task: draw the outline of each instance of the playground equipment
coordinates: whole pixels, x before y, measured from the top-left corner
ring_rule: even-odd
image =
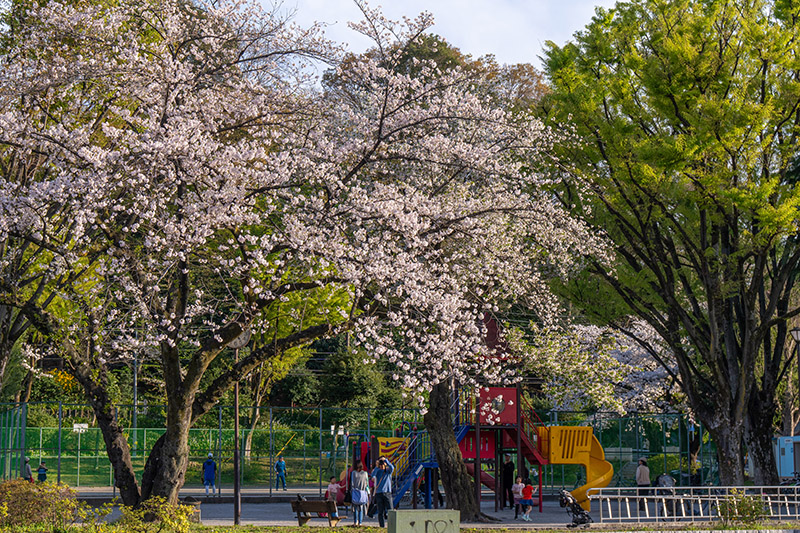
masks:
[[[453,403],[454,432],[468,470],[482,484],[495,492],[497,503],[501,505],[501,484],[496,481],[501,475],[504,454],[516,454],[518,471],[525,462],[538,469],[538,505],[541,512],[542,494],[542,466],[547,464],[560,465],[583,465],[586,473],[586,483],[570,492],[574,502],[587,512],[591,509],[587,493],[589,489],[609,486],[614,474],[613,464],[605,460],[605,451],[589,426],[546,426],[524,399],[519,388],[501,387],[482,388],[477,398],[457,398]],[[424,475],[425,507],[430,507],[432,501],[431,488],[435,484],[435,470],[438,466],[425,431],[410,430],[404,437],[373,439],[371,458],[387,455],[395,465],[394,487],[395,491],[394,504],[398,504],[409,489],[416,490],[420,477]],[[485,470],[482,465],[494,464],[494,476]]]
[[[545,428],[540,428],[539,431],[544,434],[549,433],[549,461],[553,464],[579,464],[585,466],[587,483],[570,492],[576,500],[585,510],[590,511],[590,503],[586,492],[592,488],[602,488],[609,485],[613,477],[614,472],[612,464],[605,460],[605,453],[599,441],[594,435],[592,427],[556,426]]]

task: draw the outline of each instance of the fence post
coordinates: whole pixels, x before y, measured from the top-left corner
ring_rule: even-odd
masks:
[[[61,484],[61,472],[62,450],[62,439],[63,417],[63,406],[62,401],[59,401],[58,412],[58,448],[57,471],[57,483]]]
[[[76,487],[80,487],[80,463],[81,441],[81,431],[78,431],[78,436],[77,459],[77,470]]]
[[[2,450],[2,456],[0,456],[0,464],[2,464],[2,479],[7,479],[6,470],[7,470],[6,449],[7,451],[6,438],[6,410],[0,416],[2,416],[2,423],[0,426],[0,446]]]
[[[273,417],[273,413],[271,405],[269,411],[270,442],[270,469],[271,473],[270,480],[270,498],[273,494],[272,487],[274,480],[277,490],[277,478],[275,469],[274,452],[274,438]]]
[[[677,419],[679,451],[679,474],[681,478],[683,473],[682,466],[683,449],[682,446],[682,432],[681,428],[683,420],[683,415],[677,414]],[[687,467],[689,467],[689,471],[688,472],[689,476],[688,478],[691,485],[691,468],[689,466],[689,459],[687,455]]]
[[[664,450],[663,453],[664,461],[663,459],[664,467],[663,472],[669,474],[667,471],[667,450],[666,427],[666,415],[665,412],[662,416],[662,428],[663,446]]]
[[[322,428],[323,418],[322,409],[323,408],[319,407],[319,468],[319,474],[318,472],[319,480],[319,496],[322,497],[322,449],[323,451],[322,442]]]
[[[222,456],[222,407],[220,404],[218,407],[218,439],[217,460],[219,464],[217,471],[217,476],[218,480],[217,485],[217,497],[221,497],[221,478]]]
[[[703,446],[703,442],[702,425],[698,422],[697,427],[698,434],[700,441],[700,446],[699,450],[700,460],[700,464],[701,484],[705,484],[706,481],[704,471],[705,464],[704,459]],[[709,471],[710,474],[710,468]]]
[[[19,425],[21,433],[20,446],[20,464],[24,466],[24,459],[26,455],[26,444],[27,422],[27,402],[22,405],[21,413],[19,419]]]

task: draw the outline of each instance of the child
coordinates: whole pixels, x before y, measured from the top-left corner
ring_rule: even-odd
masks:
[[[46,481],[47,477],[47,473],[48,469],[46,468],[45,461],[41,461],[41,462],[37,470],[38,476],[38,482],[42,482]]]
[[[327,501],[337,502],[338,493],[340,486],[335,476],[331,476],[329,482],[327,489]],[[332,514],[332,518],[338,518],[338,512]]]
[[[530,515],[533,505],[533,495],[537,490],[531,485],[530,480],[526,480],[525,485],[522,490],[522,498],[520,501],[520,505],[522,505],[524,514],[523,513],[522,519],[526,521],[531,521]]]
[[[512,485],[512,491],[514,500],[515,514],[515,519],[518,519],[519,515],[520,507],[520,502],[522,499],[522,491],[525,485],[522,481],[522,476],[517,476],[515,484]]]

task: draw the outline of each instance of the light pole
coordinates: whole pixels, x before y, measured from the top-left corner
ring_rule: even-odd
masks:
[[[237,371],[234,387],[234,448],[233,453],[234,497],[234,525],[240,525],[241,507],[240,465],[239,448],[239,378]],[[250,329],[245,329],[242,333],[231,342],[228,346],[234,349],[235,356],[233,365],[238,364],[239,349],[243,347],[249,342],[251,334]]]
[[[798,393],[800,393],[800,351],[797,349],[800,345],[800,327],[795,327],[790,330],[791,335],[795,343],[795,355],[798,360]]]

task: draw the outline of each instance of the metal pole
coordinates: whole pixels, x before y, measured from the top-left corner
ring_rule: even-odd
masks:
[[[233,464],[234,488],[234,525],[240,525],[241,507],[240,469],[239,460],[239,382],[238,375],[234,385],[234,437]],[[238,364],[239,354],[239,349],[236,347],[235,352],[234,364]]]
[[[476,398],[475,421],[474,427],[475,429],[475,437],[476,445],[475,449],[476,453],[474,475],[475,489],[478,512],[480,512],[481,504],[481,482],[480,478],[481,470],[481,454],[480,425],[480,389]]]
[[[682,446],[682,432],[681,428],[683,415],[679,414],[677,417],[678,425],[677,423],[678,431],[679,455],[679,476],[682,478],[683,471],[682,466],[683,449]],[[691,485],[691,470],[689,467],[689,480]],[[687,454],[687,467],[689,464],[689,459]]]
[[[0,432],[0,443],[2,443],[2,479],[7,479],[10,475],[9,464],[10,458],[8,454],[10,449],[8,437],[9,429],[7,419],[8,411],[4,411],[2,415],[2,432]]]
[[[349,453],[349,431],[346,431],[344,436],[345,450],[345,470],[344,468],[345,476],[345,491],[347,491],[349,487],[349,475],[348,471]],[[414,492],[413,502],[416,502],[416,492]]]
[[[321,498],[322,494],[322,449],[322,424],[323,420],[322,409],[323,408],[319,407],[319,432],[318,436],[319,440],[319,495]]]
[[[667,449],[666,426],[666,414],[662,414],[662,426],[663,448],[663,454],[664,474],[668,473],[667,470]]]
[[[62,438],[63,416],[63,405],[61,401],[59,401],[58,414],[58,449],[57,472],[57,483],[60,484],[61,482],[61,472],[62,450]]]
[[[133,411],[132,416],[133,444],[133,455],[137,457],[137,450],[138,446],[137,437],[137,422],[138,400],[138,354],[135,354],[134,360],[133,377]]]
[[[699,422],[697,425],[698,436],[700,440],[700,449],[699,447],[700,462],[701,484],[704,484],[706,480],[703,472],[705,464],[704,465],[703,443],[702,426]]]
[[[269,415],[270,421],[269,425],[270,429],[270,465],[272,465],[272,470],[275,480],[276,490],[277,488],[277,476],[275,468],[274,451],[274,440],[273,421],[273,417],[272,406],[269,409]],[[270,480],[270,485],[269,489],[270,493],[270,497],[272,497],[272,480]]]
[[[24,468],[24,459],[26,452],[26,441],[27,419],[27,403],[24,403],[20,411],[19,424],[19,428],[21,429],[20,436],[20,463]]]
[[[222,454],[222,407],[220,404],[218,407],[218,434],[217,459],[219,466],[217,469],[217,497],[221,497],[221,476]]]
[[[81,438],[82,430],[78,430],[78,436],[77,459],[77,463],[76,482],[76,486],[80,486],[80,460],[81,442]]]

